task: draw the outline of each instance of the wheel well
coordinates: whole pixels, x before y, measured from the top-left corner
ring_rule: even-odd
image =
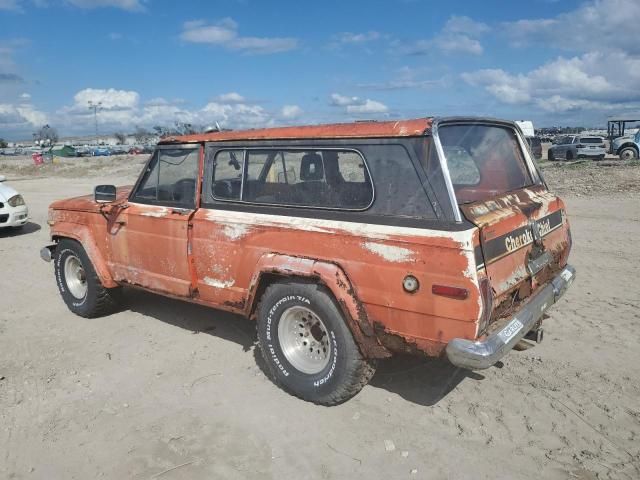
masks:
[[[616,153],[617,154],[619,155],[621,151],[627,148],[633,148],[637,153],[639,150],[638,146],[634,143],[629,142],[624,144],[619,147]]]
[[[318,277],[313,277],[298,275],[284,275],[277,273],[267,272],[260,274],[255,292],[249,312],[249,318],[255,319],[258,306],[264,293],[269,286],[273,284],[291,280],[298,281],[302,283],[317,283],[323,285],[333,295],[325,283]]]

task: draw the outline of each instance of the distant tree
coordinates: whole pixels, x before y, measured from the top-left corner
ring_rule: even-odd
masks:
[[[40,144],[49,145],[55,144],[59,138],[57,130],[47,124],[41,127],[38,131],[34,133],[34,139],[40,142]]]
[[[113,134],[116,139],[118,145],[124,145],[126,142],[127,137],[124,133],[120,132],[117,132]]]
[[[0,148],[6,148],[8,145],[7,141],[1,138],[0,139]]]
[[[136,127],[135,131],[134,132],[134,136],[136,143],[143,144],[148,142],[152,137],[153,136],[151,132],[150,132],[144,128],[140,127]]]

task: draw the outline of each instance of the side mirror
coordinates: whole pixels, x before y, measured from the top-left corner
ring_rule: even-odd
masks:
[[[6,179],[7,178],[3,175],[0,175],[0,183],[4,182]]]
[[[116,199],[116,187],[113,185],[97,185],[94,190],[94,200],[99,203],[105,203],[114,202]]]

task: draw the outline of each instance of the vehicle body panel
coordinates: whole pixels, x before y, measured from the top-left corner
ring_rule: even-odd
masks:
[[[19,227],[27,223],[29,219],[29,214],[27,204],[15,206],[10,205],[7,201],[20,194],[6,183],[3,176],[0,180],[0,228]]]

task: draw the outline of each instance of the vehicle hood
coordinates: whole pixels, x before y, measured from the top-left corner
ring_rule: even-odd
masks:
[[[7,201],[12,197],[19,193],[18,192],[3,182],[1,182],[0,185],[0,201],[5,202]]]
[[[56,210],[90,211],[98,212],[102,203],[95,202],[93,194],[54,201],[48,208]],[[125,186],[117,187],[117,201],[123,201],[127,199],[132,188],[131,184],[130,186]]]

